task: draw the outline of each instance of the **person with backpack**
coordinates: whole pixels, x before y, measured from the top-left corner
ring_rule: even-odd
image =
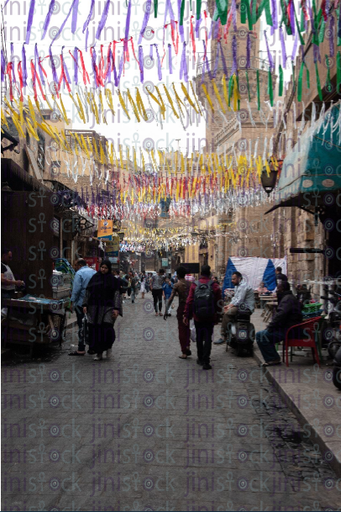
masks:
[[[204,370],[208,370],[212,368],[210,364],[210,358],[214,325],[218,323],[219,316],[221,313],[223,301],[220,288],[218,283],[211,280],[211,267],[207,265],[203,265],[201,269],[201,274],[198,281],[194,281],[191,286],[185,307],[183,319],[185,325],[189,325],[189,319],[194,318],[197,342],[197,356],[198,354],[197,364],[202,365]]]

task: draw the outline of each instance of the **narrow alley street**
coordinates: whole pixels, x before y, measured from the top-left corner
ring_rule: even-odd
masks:
[[[192,357],[185,361],[178,358],[180,354],[175,313],[165,322],[162,317],[155,317],[150,294],[143,300],[138,298],[135,304],[125,303],[123,316],[116,325],[116,337],[112,359],[94,363],[93,356],[68,358],[70,344],[76,344],[77,328],[69,329],[67,340],[60,351],[56,349],[49,362],[30,361],[25,364],[9,364],[2,367],[3,432],[2,510],[184,510],[188,511],[223,510],[340,510],[341,482],[327,463],[310,437],[310,428],[302,427],[268,382],[263,371],[252,358],[238,358],[221,346],[212,346],[212,371],[205,371],[196,364],[196,347],[192,345]]]

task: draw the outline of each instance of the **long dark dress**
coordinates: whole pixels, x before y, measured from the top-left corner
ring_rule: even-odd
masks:
[[[87,313],[89,329],[89,342],[90,350],[98,354],[111,348],[115,340],[115,334],[114,327],[115,319],[112,315],[114,309],[118,310],[122,317],[122,311],[120,295],[120,285],[119,280],[114,277],[111,273],[103,274],[99,271],[91,279],[87,287],[83,303],[83,307],[87,307]]]

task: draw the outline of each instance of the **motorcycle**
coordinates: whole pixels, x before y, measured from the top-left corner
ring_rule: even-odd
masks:
[[[323,329],[323,334],[322,332],[323,339],[329,341],[328,346],[328,352],[333,361],[334,368],[333,369],[333,383],[337,388],[341,390],[341,290],[339,286],[334,290],[329,290],[329,296],[321,296],[325,301],[329,301],[332,305],[332,309],[329,313],[329,317]]]
[[[248,355],[253,356],[253,346],[255,339],[255,330],[254,326],[251,322],[251,317],[252,313],[249,311],[239,311],[236,316],[235,321],[230,323],[227,330],[227,334],[226,351],[228,351],[229,347],[233,348],[236,352],[237,356]]]

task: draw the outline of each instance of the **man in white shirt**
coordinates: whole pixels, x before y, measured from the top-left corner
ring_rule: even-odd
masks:
[[[1,298],[14,298],[15,286],[23,286],[25,285],[24,281],[19,280],[15,280],[15,278],[11,269],[9,266],[13,256],[11,250],[3,248],[1,252]]]
[[[230,304],[224,307],[224,314],[221,329],[221,338],[213,343],[216,345],[226,343],[227,339],[227,328],[229,323],[233,322],[238,311],[249,311],[253,313],[255,306],[254,292],[251,286],[248,285],[246,281],[244,281],[241,272],[235,272],[232,276],[232,282],[235,287],[234,296],[232,299]]]

